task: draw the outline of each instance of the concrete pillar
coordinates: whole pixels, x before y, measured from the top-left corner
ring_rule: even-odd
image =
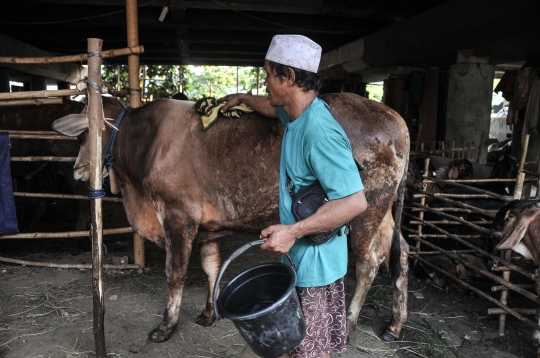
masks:
[[[345,81],[342,85],[341,92],[349,92],[357,94],[366,97],[366,87],[367,83],[363,82],[361,74],[349,73],[351,74],[347,74]]]
[[[0,92],[10,92],[9,77],[9,70],[4,68],[0,68]]]
[[[439,87],[439,69],[435,68],[431,69],[427,69],[424,73],[424,85],[422,99],[419,109],[419,120],[418,124],[422,126],[421,135],[420,134],[422,141],[431,142],[436,140],[437,122],[438,115]]]
[[[494,74],[494,66],[488,64],[488,56],[481,51],[473,50],[458,51],[457,63],[450,68],[446,115],[446,123],[445,142],[457,141],[470,144],[472,140],[477,147],[480,143],[483,132],[487,139],[489,133],[492,95]],[[485,146],[480,162],[485,163],[487,156],[487,146]]]
[[[410,67],[404,66],[396,66],[390,68],[389,77],[388,79],[384,80],[383,97],[383,102],[391,108],[397,111],[403,118],[407,124],[410,132],[412,132],[412,120],[413,118],[412,111],[409,105],[408,96],[408,92],[405,88],[406,81],[410,73]]]
[[[521,108],[517,111],[518,119],[517,123],[513,126],[512,145],[512,155],[521,159],[523,142],[526,134],[530,134],[528,150],[526,157],[526,162],[538,161],[540,158],[540,135],[538,132],[538,128],[530,128],[529,123],[525,123],[525,115],[527,111],[527,105],[525,108]],[[540,53],[536,52],[527,53],[525,64],[516,72],[516,78],[520,78],[524,82],[528,80],[532,84],[540,72]],[[524,83],[515,83],[515,88],[523,84]],[[527,99],[530,95],[530,90],[527,96]],[[527,169],[531,169],[530,165]]]

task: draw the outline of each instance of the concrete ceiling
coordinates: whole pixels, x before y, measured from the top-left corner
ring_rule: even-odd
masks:
[[[291,33],[304,34],[322,45],[321,75],[325,78],[344,78],[350,73],[360,74],[373,80],[383,77],[391,66],[431,67],[444,67],[455,63],[457,50],[473,48],[485,50],[489,54],[491,63],[496,65],[524,61],[528,52],[540,51],[540,26],[537,20],[540,8],[540,0],[520,0],[512,2],[497,0],[380,0],[376,1],[342,0],[237,0],[233,2],[216,0],[138,0],[139,43],[145,47],[145,53],[140,56],[140,64],[175,64],[261,66],[269,43],[273,35]],[[3,3],[0,13],[0,33],[5,37],[0,46],[0,56],[30,56],[38,49],[54,55],[66,55],[86,52],[87,37],[103,38],[103,50],[127,47],[125,0],[18,0]],[[125,57],[104,60],[110,64],[123,64],[127,62]],[[157,20],[166,4],[169,10],[162,23]]]

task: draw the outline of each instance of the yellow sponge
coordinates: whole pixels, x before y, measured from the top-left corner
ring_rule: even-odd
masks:
[[[214,97],[205,97],[200,100],[196,102],[194,106],[195,110],[201,114],[201,119],[203,126],[203,130],[206,131],[215,121],[218,117],[220,113],[220,109],[225,105],[226,101],[213,98]],[[230,108],[222,114],[228,118],[236,119],[240,117],[245,113],[249,113],[255,111],[250,107],[242,102],[241,104]]]

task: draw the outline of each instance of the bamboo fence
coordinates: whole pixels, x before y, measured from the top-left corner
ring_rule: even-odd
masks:
[[[417,141],[410,146],[415,146],[415,150],[410,152],[411,156],[426,155],[436,155],[456,159],[467,159],[472,162],[476,163],[480,163],[483,154],[485,149],[485,132],[483,132],[480,141],[480,142],[477,146],[473,140],[453,141],[448,142],[442,141],[438,141],[422,142],[418,136]]]
[[[415,244],[411,249],[410,255],[415,265],[422,264],[442,274],[461,285],[487,299],[499,307],[489,309],[487,314],[499,316],[499,334],[504,336],[506,317],[509,314],[532,328],[540,330],[538,323],[523,316],[537,313],[536,309],[520,308],[511,308],[507,306],[508,290],[518,293],[540,306],[540,299],[534,292],[534,284],[513,284],[510,280],[510,272],[515,272],[533,281],[537,278],[537,274],[529,268],[515,264],[509,250],[502,251],[498,257],[466,241],[470,239],[482,240],[489,239],[490,226],[497,211],[485,210],[460,202],[463,199],[491,199],[506,202],[521,198],[524,185],[528,183],[540,184],[540,162],[525,162],[528,145],[528,134],[524,141],[522,154],[516,179],[507,180],[497,179],[444,180],[428,177],[429,157],[425,162],[423,189],[415,191],[414,197],[420,199],[420,203],[413,203],[407,207],[404,216],[410,219],[407,226],[403,225],[402,229]],[[500,298],[497,299],[425,260],[424,256],[443,255],[464,265],[469,269],[496,283],[491,289],[492,292],[500,292]],[[482,183],[505,182],[515,182],[515,189],[513,195],[500,195],[470,185]],[[468,189],[475,194],[451,194],[433,193],[426,191],[427,184],[442,183]],[[444,152],[449,158],[463,159],[467,146],[457,147],[453,143],[448,150],[442,142],[437,148],[434,143],[431,153],[440,155]],[[489,271],[480,269],[462,258],[458,254],[471,254],[478,255],[498,264]],[[466,248],[457,250],[445,250],[431,242],[434,239],[447,239],[455,241]],[[444,226],[464,225],[478,234],[460,235],[452,234],[442,228]],[[450,207],[431,207],[425,203],[428,197],[452,206]],[[468,221],[459,215],[464,214],[478,214],[483,217],[474,221]],[[538,165],[537,170],[524,170],[525,165]],[[438,219],[425,219],[424,213],[434,214]],[[432,229],[435,233],[425,233],[425,227]],[[416,148],[425,149],[420,142]],[[451,153],[459,153],[454,157]]]
[[[77,95],[86,95],[88,90],[85,81],[81,81],[76,85],[77,89],[45,91],[30,91],[10,93],[0,93],[0,106],[54,103],[62,103],[61,97]],[[11,139],[32,140],[77,141],[77,138],[59,135],[53,131],[32,131],[8,130]],[[41,63],[55,63],[88,60],[88,54],[80,54],[80,55],[39,58],[28,58],[0,57],[0,63],[14,63],[18,64]],[[88,237],[88,231],[73,231],[71,232],[41,233],[24,233],[5,235],[0,235],[0,239],[32,239]],[[133,233],[136,244],[134,249],[135,263],[132,268],[139,268],[144,267],[144,247],[138,242],[143,239],[130,227],[125,228],[107,229],[103,230],[103,235],[113,235],[125,233]],[[75,162],[76,157],[38,156],[11,157],[11,162]],[[13,192],[15,197],[27,197],[50,198],[74,200],[89,200],[88,196],[61,194]],[[103,57],[110,57],[126,55],[137,55],[145,51],[143,46],[137,45],[122,49],[109,50],[101,52]],[[117,91],[99,78],[94,79],[96,83],[101,83],[102,93],[113,93],[118,96],[124,96],[128,90]],[[122,202],[121,198],[107,197],[99,200],[111,202]],[[36,266],[44,266],[55,265],[51,263],[35,263]],[[73,268],[80,268],[75,264]],[[112,265],[109,269],[116,269]],[[143,259],[141,260],[141,251]]]

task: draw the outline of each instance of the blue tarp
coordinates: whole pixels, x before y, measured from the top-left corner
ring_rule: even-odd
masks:
[[[10,234],[18,232],[18,222],[17,222],[15,205],[13,192],[10,163],[10,148],[9,133],[5,132],[0,132],[0,234]]]

